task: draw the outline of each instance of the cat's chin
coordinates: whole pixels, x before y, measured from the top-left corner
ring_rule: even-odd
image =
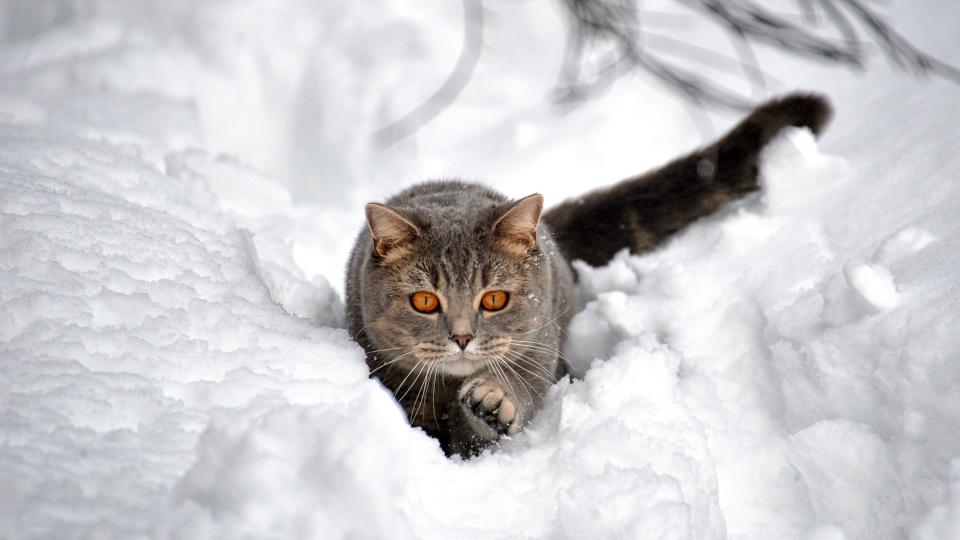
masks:
[[[486,359],[480,357],[472,358],[461,355],[455,356],[457,357],[437,361],[440,370],[447,374],[452,376],[463,377],[470,375],[480,370],[484,365]]]

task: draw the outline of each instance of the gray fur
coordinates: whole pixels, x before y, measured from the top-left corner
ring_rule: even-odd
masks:
[[[477,420],[470,404],[457,395],[463,385],[483,376],[501,385],[525,421],[533,414],[550,384],[566,371],[560,361],[561,333],[572,315],[574,289],[571,269],[556,248],[546,225],[537,228],[537,247],[521,255],[503,249],[492,225],[515,204],[503,195],[478,185],[455,181],[435,181],[417,185],[389,199],[385,204],[417,226],[421,233],[412,243],[410,256],[398,262],[386,263],[376,255],[370,229],[362,231],[350,258],[346,288],[349,332],[369,353],[366,359],[371,370],[396,396],[410,416],[411,422],[439,439],[448,452],[474,452],[510,428]],[[461,356],[449,337],[458,334],[476,335],[466,351],[500,364],[495,367],[460,365],[451,372],[443,370],[444,362],[432,363],[443,350],[448,362]],[[419,290],[438,291],[447,298],[447,308],[433,317],[418,313],[410,306],[409,295]],[[507,308],[485,318],[475,306],[476,296],[486,286],[511,292]]]

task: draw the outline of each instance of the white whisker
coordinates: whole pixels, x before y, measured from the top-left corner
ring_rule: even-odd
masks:
[[[514,370],[506,360],[500,357],[501,365],[505,367],[511,371],[521,383],[521,386],[524,390],[528,398],[528,403],[534,404],[535,401],[527,388],[528,387],[536,393],[538,397],[542,397],[535,387],[534,387],[527,381],[518,373]]]
[[[554,318],[550,320],[546,323],[532,330],[525,332],[515,334],[517,335],[524,335],[539,331],[549,325],[555,323],[572,308],[572,305],[567,307],[564,311],[559,314]],[[557,325],[561,332],[563,331],[559,324]]]
[[[381,369],[382,369],[393,364],[410,355],[411,354],[415,353],[415,350],[412,350],[403,354],[379,366],[370,372],[371,376]]]
[[[424,360],[419,360],[414,367],[401,382],[394,394],[395,397],[406,381],[411,375],[424,365]],[[415,383],[418,376],[413,380],[408,388],[401,397],[398,398],[398,402],[402,403],[406,396],[412,388]]]
[[[552,385],[556,381],[552,381],[543,376],[528,369],[521,363],[517,362],[518,363],[513,364],[524,371],[530,375],[539,379],[546,383],[548,385]],[[513,357],[519,360],[525,360],[521,358]]]

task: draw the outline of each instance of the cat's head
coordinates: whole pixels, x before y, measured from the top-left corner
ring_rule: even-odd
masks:
[[[465,376],[479,369],[488,361],[514,361],[523,341],[531,343],[549,330],[549,304],[551,269],[541,249],[545,239],[537,236],[543,201],[542,195],[535,194],[515,202],[489,202],[486,206],[465,211],[447,207],[407,208],[370,204],[365,208],[372,241],[372,252],[361,284],[364,328],[370,352],[376,356],[376,364],[392,363],[394,367],[407,369],[432,367],[450,375]]]

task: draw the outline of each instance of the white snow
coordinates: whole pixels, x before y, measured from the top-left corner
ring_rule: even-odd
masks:
[[[368,377],[361,350],[343,328],[342,281],[346,255],[363,220],[362,202],[381,199],[420,178],[462,175],[483,180],[515,197],[538,191],[554,202],[660,163],[702,142],[683,106],[642,79],[625,79],[606,96],[566,115],[554,115],[544,99],[562,52],[560,21],[548,2],[492,2],[484,61],[461,99],[415,138],[383,152],[369,145],[370,132],[416,105],[441,83],[459,48],[458,4],[431,1],[45,2],[6,0],[0,8],[0,225],[0,538],[661,538],[960,539],[960,151],[956,138],[960,87],[941,80],[915,81],[877,65],[860,77],[759,50],[761,63],[782,81],[770,93],[802,88],[830,94],[838,113],[824,140],[791,129],[763,155],[764,192],[695,225],[659,251],[637,258],[622,253],[602,269],[578,264],[584,305],[571,324],[566,353],[581,381],[558,383],[527,430],[474,461],[447,460],[432,439],[409,427],[389,393]],[[960,8],[947,2],[890,5],[891,19],[918,45],[960,64],[955,34]],[[677,10],[673,3],[647,2],[651,11]],[[715,116],[718,131],[735,118]]]

